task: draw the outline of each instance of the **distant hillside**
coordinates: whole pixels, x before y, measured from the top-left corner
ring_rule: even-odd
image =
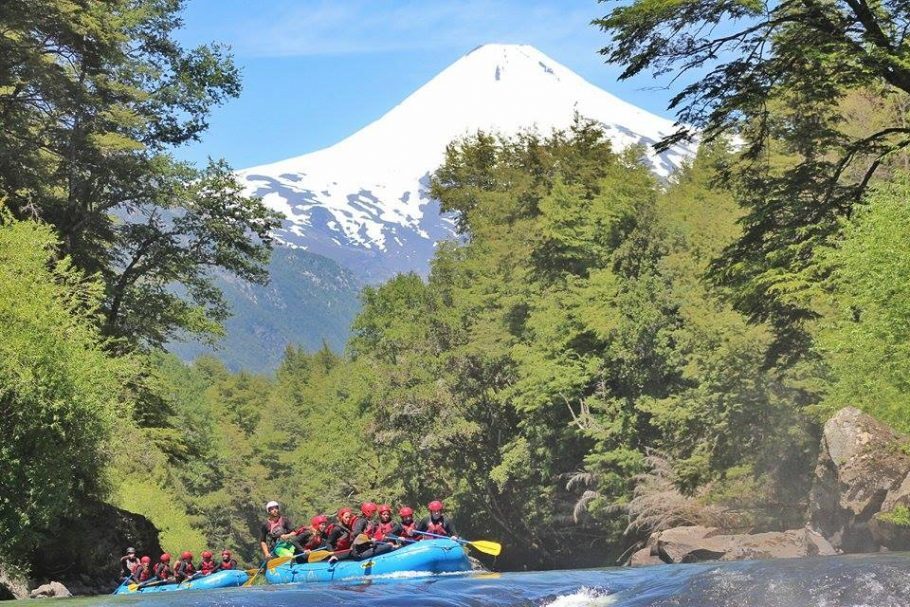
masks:
[[[351,324],[359,309],[359,292],[362,286],[352,273],[330,259],[299,249],[278,247],[274,250],[270,266],[271,282],[265,288],[220,276],[216,282],[230,302],[234,316],[226,322],[226,336],[215,351],[197,342],[171,344],[168,349],[189,362],[203,353],[214,354],[232,370],[269,371],[277,368],[287,344],[292,343],[313,350],[320,348],[324,340],[336,352],[342,352],[348,336]]]

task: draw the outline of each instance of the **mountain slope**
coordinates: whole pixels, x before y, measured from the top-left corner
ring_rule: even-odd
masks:
[[[305,155],[238,172],[249,193],[262,196],[267,205],[284,213],[286,220],[276,236],[284,243],[330,257],[369,282],[380,281],[402,271],[426,272],[436,241],[453,236],[451,219],[440,215],[438,205],[427,196],[429,176],[441,163],[447,143],[480,130],[510,135],[531,127],[544,134],[571,126],[576,114],[598,121],[619,150],[635,143],[650,145],[673,131],[673,123],[625,102],[595,86],[532,47],[516,45],[484,45],[465,55],[375,122],[333,146]],[[661,155],[649,154],[648,160],[657,174],[667,176],[694,152],[694,146],[675,146]]]
[[[278,247],[273,252],[270,270],[271,282],[265,287],[219,275],[217,282],[231,306],[233,315],[225,324],[226,336],[215,349],[193,342],[169,344],[168,349],[186,361],[205,353],[215,354],[232,370],[271,371],[278,367],[287,344],[303,345],[307,350],[314,351],[322,346],[323,340],[337,353],[343,350],[352,322],[360,307],[359,292],[362,286],[353,274],[329,259],[298,249]]]

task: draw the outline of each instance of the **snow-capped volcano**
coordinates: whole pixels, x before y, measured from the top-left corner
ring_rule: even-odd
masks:
[[[268,206],[284,213],[286,220],[276,236],[283,244],[302,247],[335,260],[373,282],[410,269],[425,274],[436,242],[453,236],[452,219],[440,216],[438,204],[428,198],[429,175],[441,164],[447,143],[480,130],[510,135],[531,127],[542,134],[571,126],[576,113],[601,123],[618,150],[636,143],[652,144],[674,131],[672,122],[636,107],[591,84],[531,46],[489,44],[468,53],[376,121],[333,146],[312,153],[239,171],[249,194],[261,195]],[[676,146],[661,155],[650,154],[649,161],[656,173],[665,176],[695,152],[694,146]]]

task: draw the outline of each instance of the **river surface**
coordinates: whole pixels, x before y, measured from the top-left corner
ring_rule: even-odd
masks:
[[[458,574],[423,577],[378,578],[358,583],[276,585],[206,591],[175,592],[123,597],[95,597],[66,600],[66,607],[139,605],[143,607],[210,606],[288,607],[331,606],[425,606],[580,607],[584,606],[659,607],[910,607],[910,553],[800,559],[658,566],[637,569],[613,568],[520,573]]]

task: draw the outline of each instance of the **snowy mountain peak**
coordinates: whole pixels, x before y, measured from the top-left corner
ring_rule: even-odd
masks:
[[[480,130],[510,135],[531,127],[543,134],[570,126],[576,114],[598,121],[619,150],[635,143],[651,144],[674,131],[672,122],[631,105],[595,86],[530,45],[485,44],[470,51],[376,121],[331,147],[282,161],[240,171],[249,193],[262,196],[268,205],[284,213],[287,218],[277,237],[287,245],[303,247],[338,261],[372,282],[403,271],[425,272],[436,242],[452,236],[451,219],[440,216],[438,205],[427,196],[429,175],[441,164],[447,143]],[[656,172],[664,177],[694,153],[694,146],[677,146],[659,155],[650,154],[649,161]]]

